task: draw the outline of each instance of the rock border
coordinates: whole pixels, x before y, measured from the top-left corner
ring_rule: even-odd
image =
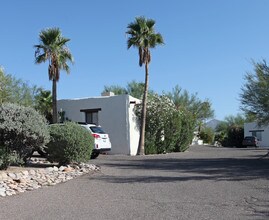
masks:
[[[29,168],[29,170],[13,171],[15,172],[7,171],[2,171],[0,174],[0,197],[4,197],[19,194],[27,191],[31,191],[40,188],[44,186],[53,186],[59,183],[65,182],[74,178],[90,172],[99,171],[101,168],[93,164],[79,163],[81,164],[76,164],[65,166],[61,166],[59,167],[55,166],[51,166],[46,168],[34,169]]]

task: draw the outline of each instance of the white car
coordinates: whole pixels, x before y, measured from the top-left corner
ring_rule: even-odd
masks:
[[[111,144],[109,136],[106,132],[105,133],[101,127],[94,124],[80,123],[79,123],[82,127],[86,128],[92,135],[94,138],[94,147],[91,155],[91,159],[93,159],[97,158],[100,153],[100,152],[109,151],[111,150]]]

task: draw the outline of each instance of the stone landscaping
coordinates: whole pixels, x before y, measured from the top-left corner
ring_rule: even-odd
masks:
[[[29,168],[20,169],[20,168],[14,170],[0,171],[0,197],[15,195],[26,191],[30,191],[45,186],[51,186],[55,185],[59,183],[65,182],[83,174],[101,170],[97,165],[83,163],[57,167],[52,164],[48,162],[40,161],[35,159],[30,161],[29,161],[28,165],[33,165],[33,168],[29,167]],[[41,165],[45,165],[49,166],[45,168],[34,168],[34,166]]]

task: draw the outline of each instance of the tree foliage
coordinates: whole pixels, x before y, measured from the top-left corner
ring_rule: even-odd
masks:
[[[104,86],[104,88],[103,92],[112,92],[116,95],[120,95],[127,94],[136,98],[141,99],[142,99],[144,91],[145,84],[142,82],[138,82],[134,80],[130,82],[128,82],[126,87],[123,87],[118,85]],[[154,94],[153,90],[149,89],[148,92],[148,94]]]
[[[211,102],[207,99],[203,101],[198,98],[196,94],[191,94],[187,91],[186,90],[182,90],[177,84],[174,89],[173,87],[172,92],[165,93],[174,103],[177,109],[184,109],[192,113],[198,121],[202,121],[210,118],[214,116],[214,110],[212,109]]]
[[[41,114],[45,116],[48,122],[52,123],[52,95],[50,91],[48,90],[40,89],[39,88],[38,93],[35,98],[36,100],[35,109],[41,113]]]
[[[253,62],[254,72],[246,73],[245,78],[245,83],[241,89],[240,99],[241,101],[241,110],[245,112],[248,117],[255,118],[259,124],[259,125],[264,124],[269,124],[269,68],[265,60],[261,62]]]
[[[35,96],[37,95],[40,88],[36,86],[32,86],[20,79],[15,78],[15,77],[10,74],[6,74],[2,67],[1,69],[0,67],[0,104],[9,102],[10,103],[15,103],[20,105],[34,107],[35,103]]]
[[[102,93],[107,92],[112,92],[116,95],[123,95],[128,93],[126,89],[125,88],[118,85],[113,85],[109,86],[105,85],[103,90]]]
[[[141,99],[142,99],[144,91],[145,85],[143,82],[138,82],[134,80],[128,83],[127,84],[127,90],[128,94],[136,98]],[[153,93],[152,90],[148,89],[148,93],[151,94]]]

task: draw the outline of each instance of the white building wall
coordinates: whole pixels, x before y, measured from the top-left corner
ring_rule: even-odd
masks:
[[[117,96],[105,96],[93,98],[74,99],[70,99],[60,100],[57,102],[59,111],[61,109],[65,112],[65,116],[73,121],[80,122],[85,122],[86,120],[84,112],[81,112],[81,110],[90,109],[102,109],[98,113],[98,122],[109,135],[111,140],[112,146],[112,150],[108,153],[113,154],[122,154],[133,155],[134,149],[139,137],[139,131],[135,129],[134,121],[130,120],[130,115],[132,119],[132,112],[131,108],[134,108],[130,104],[130,100],[136,99],[128,95],[121,95]],[[138,143],[136,147],[137,149]]]
[[[130,155],[136,155],[138,147],[140,134],[139,127],[137,120],[137,118],[135,115],[134,109],[136,104],[140,104],[141,102],[141,100],[129,96],[129,107],[128,116],[129,132],[130,153]]]
[[[244,126],[244,136],[252,136],[253,132],[258,131],[262,132],[261,133],[262,138],[263,139],[259,140],[260,147],[269,147],[269,126],[258,126],[257,123],[253,122],[251,123],[245,123]]]

